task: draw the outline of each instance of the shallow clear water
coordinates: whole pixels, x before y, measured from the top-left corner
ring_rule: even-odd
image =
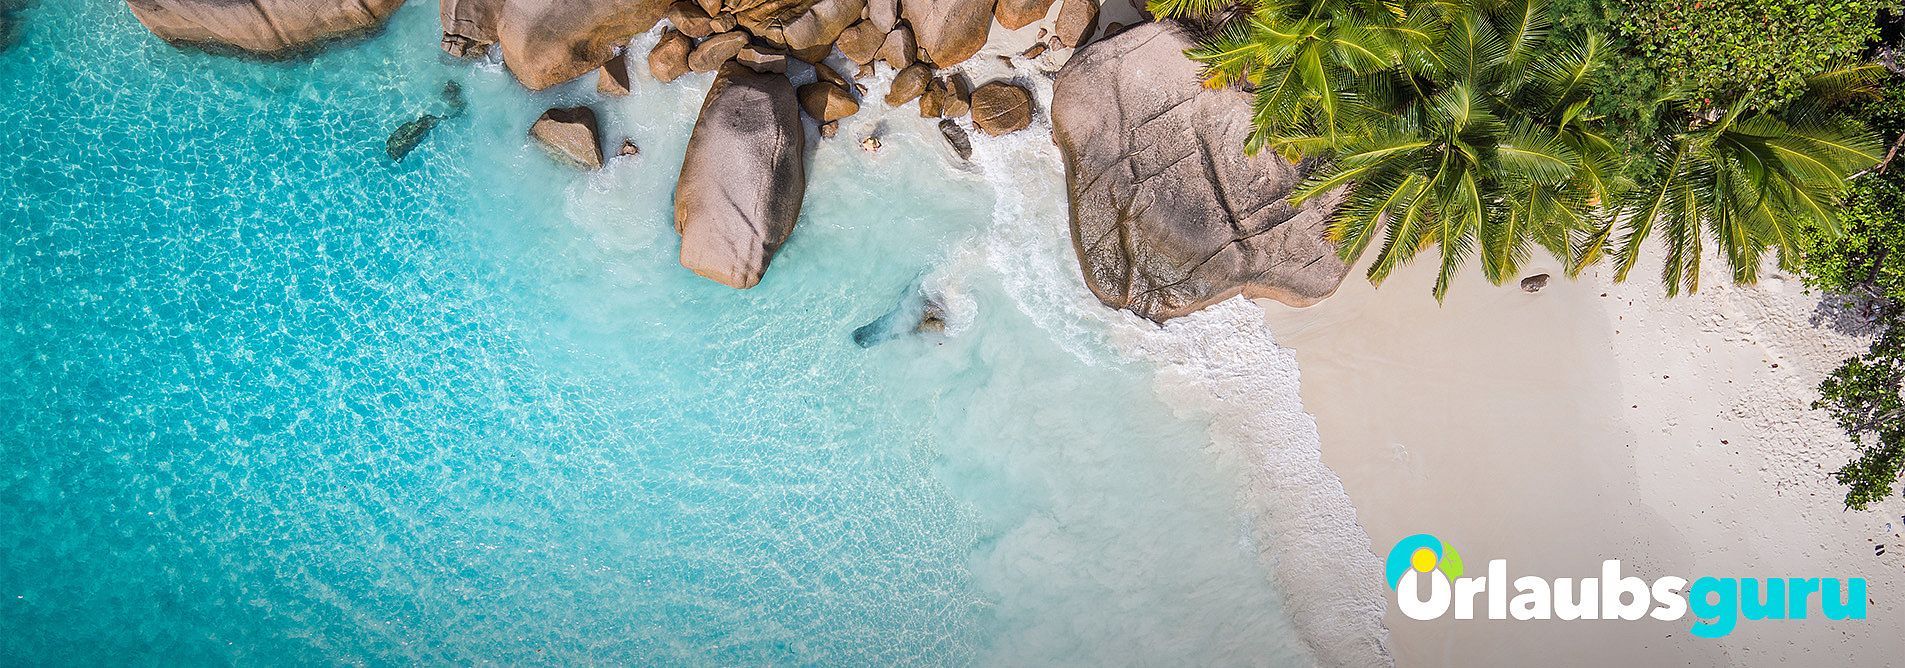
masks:
[[[1263,537],[1240,507],[1239,467],[1211,450],[1208,418],[1166,406],[1152,367],[1111,350],[1111,329],[1137,326],[1087,305],[1063,243],[1062,177],[1039,130],[979,143],[981,168],[955,166],[912,110],[868,109],[842,135],[884,126],[887,148],[870,156],[847,138],[817,148],[802,223],[759,288],[738,292],[695,277],[675,263],[672,184],[707,77],[639,84],[629,99],[597,100],[590,80],[538,95],[521,90],[496,66],[449,61],[437,52],[434,3],[410,3],[384,33],[298,62],[261,64],[173,49],[143,31],[118,0],[43,0],[25,9],[17,43],[0,55],[0,231],[0,628],[0,660],[18,663],[613,663],[774,664],[1295,663],[1307,661],[1261,553]],[[580,101],[598,107],[611,146],[631,135],[644,151],[591,175],[560,167],[527,142],[523,131],[543,108]],[[856,347],[851,330],[889,311],[916,280],[946,292],[953,307],[953,334]],[[419,113],[442,111],[439,90],[458,80],[471,103],[397,166],[384,157],[385,135]]]

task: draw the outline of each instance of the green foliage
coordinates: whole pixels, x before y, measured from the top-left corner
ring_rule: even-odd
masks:
[[[1846,361],[1823,382],[1814,408],[1826,410],[1859,447],[1855,459],[1836,472],[1835,478],[1847,487],[1846,505],[1859,510],[1890,495],[1905,463],[1905,410],[1901,410],[1901,385],[1905,383],[1905,160],[1895,158],[1893,163],[1854,179],[1838,221],[1841,234],[1815,228],[1805,241],[1804,279],[1813,287],[1848,295],[1876,307],[1880,333],[1866,353]],[[1883,97],[1865,106],[1860,113],[1886,136],[1897,138],[1905,129],[1905,82],[1892,80]]]
[[[1705,0],[1668,2],[1657,0],[1612,0],[1619,3],[1617,28],[1638,50],[1638,56],[1671,79],[1668,84],[1688,91],[1692,100],[1720,107],[1749,92],[1757,92],[1773,105],[1804,93],[1806,78],[1860,55],[1878,34],[1876,17],[1881,9],[1898,9],[1899,0]]]
[[[1765,252],[1777,248],[1785,261],[1798,257],[1799,227],[1808,222],[1832,229],[1845,177],[1877,160],[1874,141],[1829,113],[1832,105],[1869,92],[1878,67],[1843,67],[1805,79],[1806,93],[1775,114],[1763,96],[1745,94],[1717,114],[1683,97],[1645,106],[1670,131],[1637,140],[1612,133],[1593,110],[1609,53],[1590,17],[1573,30],[1556,31],[1551,2],[1591,0],[1256,0],[1246,13],[1158,1],[1152,7],[1212,18],[1218,25],[1189,55],[1203,64],[1206,86],[1243,85],[1253,90],[1254,129],[1246,150],[1273,149],[1288,158],[1325,157],[1292,197],[1299,204],[1349,185],[1344,202],[1333,212],[1330,231],[1346,261],[1376,249],[1368,276],[1374,283],[1433,247],[1441,265],[1433,294],[1442,299],[1456,270],[1478,255],[1486,278],[1498,283],[1513,277],[1537,246],[1576,272],[1612,253],[1623,279],[1656,229],[1663,231],[1668,253],[1663,279],[1671,291],[1695,290],[1705,243],[1721,250],[1738,282],[1753,282]],[[1639,156],[1622,150],[1637,144],[1646,148]]]
[[[1862,510],[1869,504],[1889,496],[1905,465],[1905,402],[1901,401],[1901,386],[1905,381],[1905,320],[1894,310],[1887,318],[1886,328],[1866,354],[1848,360],[1820,385],[1821,397],[1812,407],[1826,410],[1858,446],[1857,457],[1836,472],[1834,477],[1848,488],[1845,502],[1848,507]]]
[[[1736,283],[1754,283],[1766,251],[1777,248],[1783,267],[1796,269],[1802,235],[1808,226],[1835,233],[1847,176],[1876,163],[1882,149],[1869,131],[1834,114],[1832,109],[1852,99],[1873,94],[1884,69],[1867,64],[1834,69],[1806,79],[1807,91],[1778,113],[1757,109],[1757,96],[1745,95],[1708,121],[1696,106],[1677,99],[1665,105],[1665,117],[1684,121],[1690,129],[1667,137],[1651,155],[1654,165],[1648,180],[1622,198],[1614,215],[1625,232],[1614,249],[1616,280],[1625,280],[1641,253],[1643,244],[1657,229],[1663,234],[1666,256],[1661,277],[1670,294],[1698,291],[1703,244],[1710,239],[1727,261]],[[1594,261],[1596,243],[1580,257],[1583,263]]]

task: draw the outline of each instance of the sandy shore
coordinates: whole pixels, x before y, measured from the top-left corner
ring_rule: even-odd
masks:
[[[1746,621],[1721,641],[1692,638],[1685,622],[1414,621],[1391,609],[1386,616],[1398,665],[1716,665],[1885,665],[1905,655],[1898,593],[1905,590],[1905,504],[1895,499],[1864,513],[1842,510],[1842,489],[1828,477],[1852,452],[1845,436],[1809,405],[1820,377],[1863,343],[1815,316],[1817,300],[1793,280],[1773,278],[1754,288],[1733,288],[1712,276],[1700,294],[1668,301],[1649,272],[1618,286],[1599,273],[1574,282],[1559,278],[1538,294],[1489,285],[1472,271],[1440,308],[1428,294],[1433,268],[1423,265],[1403,270],[1378,291],[1354,274],[1335,297],[1307,310],[1262,302],[1279,344],[1293,349],[1300,363],[1303,403],[1317,418],[1325,463],[1340,475],[1378,559],[1403,535],[1432,532],[1457,547],[1474,569],[1492,558],[1507,558],[1513,575],[1594,576],[1602,559],[1618,558],[1638,576],[1863,577],[1869,581],[1870,618],[1862,622]],[[1892,545],[1885,557],[1873,554],[1877,543]]]

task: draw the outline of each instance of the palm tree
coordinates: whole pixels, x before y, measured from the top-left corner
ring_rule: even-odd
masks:
[[[1227,23],[1187,54],[1205,65],[1205,86],[1215,88],[1244,83],[1254,89],[1254,130],[1245,149],[1253,154],[1268,145],[1294,161],[1306,153],[1327,150],[1346,138],[1364,117],[1375,113],[1367,88],[1393,69],[1405,53],[1430,43],[1437,28],[1430,2],[1400,3],[1377,0],[1266,0],[1249,5],[1247,14]],[[1221,14],[1231,4],[1222,0],[1154,0],[1150,9],[1159,16],[1205,18]],[[1308,137],[1320,137],[1324,143],[1317,144]]]
[[[1549,11],[1543,0],[1509,0],[1502,2],[1419,4],[1379,30],[1336,24],[1334,34],[1388,34],[1376,41],[1394,50],[1385,68],[1338,56],[1348,50],[1321,36],[1286,43],[1283,36],[1317,24],[1310,16],[1272,24],[1271,19],[1289,14],[1254,11],[1249,31],[1267,44],[1253,52],[1233,45],[1245,33],[1235,28],[1190,54],[1205,62],[1212,78],[1245,78],[1257,84],[1257,130],[1262,144],[1287,154],[1320,154],[1327,157],[1292,195],[1293,205],[1350,186],[1329,227],[1346,262],[1377,246],[1367,278],[1379,285],[1396,268],[1433,246],[1440,256],[1433,296],[1440,300],[1468,258],[1479,254],[1485,276],[1497,284],[1512,277],[1537,245],[1566,261],[1574,259],[1573,233],[1598,222],[1598,202],[1619,188],[1617,153],[1585,112],[1601,46],[1595,38],[1558,38],[1549,32]],[[1304,72],[1336,73],[1335,79]]]
[[[1670,295],[1698,291],[1701,260],[1707,238],[1726,260],[1736,283],[1754,283],[1767,250],[1777,249],[1782,268],[1793,269],[1798,258],[1798,233],[1808,225],[1836,235],[1839,207],[1849,176],[1876,163],[1884,147],[1866,129],[1836,118],[1830,109],[1846,100],[1875,92],[1884,73],[1878,65],[1863,64],[1831,70],[1808,79],[1808,90],[1798,100],[1777,111],[1755,109],[1756,95],[1749,93],[1721,110],[1704,113],[1680,97],[1663,102],[1665,109],[1687,129],[1659,141],[1651,157],[1653,176],[1623,199],[1613,216],[1592,236],[1576,263],[1577,268],[1596,261],[1602,248],[1612,248],[1617,280],[1624,280],[1635,265],[1643,245],[1657,228],[1663,232],[1666,255],[1661,277]],[[1609,241],[1616,220],[1623,233],[1618,241]]]

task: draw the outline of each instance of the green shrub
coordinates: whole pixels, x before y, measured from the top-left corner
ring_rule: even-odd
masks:
[[[1813,287],[1858,298],[1877,307],[1879,334],[1866,353],[1846,361],[1820,385],[1820,399],[1812,407],[1827,411],[1856,443],[1856,458],[1835,473],[1836,480],[1847,486],[1846,505],[1857,510],[1889,496],[1905,465],[1905,402],[1901,397],[1901,387],[1905,385],[1905,158],[1896,158],[1884,171],[1872,171],[1854,179],[1839,218],[1841,235],[1817,229],[1807,237],[1803,269],[1806,282]],[[1905,129],[1905,82],[1893,78],[1883,97],[1867,105],[1861,115],[1887,138],[1895,141]]]
[[[1859,57],[1878,35],[1877,16],[1880,10],[1900,8],[1900,0],[1697,0],[1666,2],[1653,0],[1612,0],[1621,4],[1616,26],[1654,71],[1666,74],[1670,85],[1681,85],[1697,98],[1712,100],[1715,105],[1751,90],[1769,94],[1772,101],[1785,100],[1803,91],[1803,79],[1836,64]]]

